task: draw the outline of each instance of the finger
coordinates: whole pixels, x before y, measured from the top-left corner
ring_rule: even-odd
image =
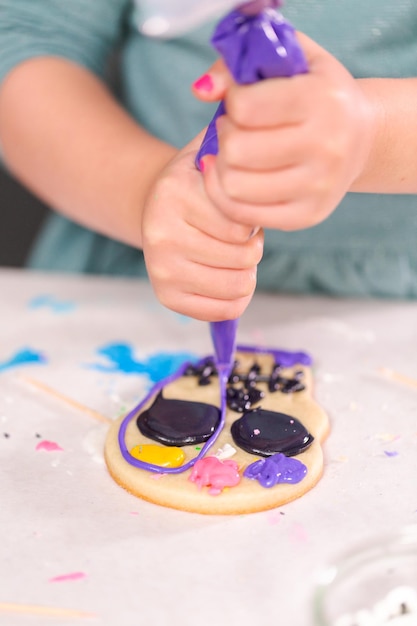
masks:
[[[305,119],[308,94],[307,79],[308,75],[295,75],[297,76],[264,80],[252,85],[232,85],[228,90],[225,97],[225,105],[227,114],[236,125],[245,128],[269,128],[300,123]]]
[[[313,40],[304,33],[297,30],[296,35],[297,39],[302,49],[306,59],[308,68],[310,72],[314,72],[321,63],[322,59],[328,58],[329,54],[326,50]]]
[[[204,130],[184,148],[182,157],[177,159],[177,167],[174,180],[168,175],[160,179],[158,186],[158,204],[171,202],[175,204],[172,198],[172,190],[178,186],[177,180],[183,176],[184,180],[188,179],[193,190],[194,201],[188,204],[186,212],[186,222],[191,226],[218,240],[236,244],[246,242],[252,235],[253,225],[248,226],[231,220],[209,201],[205,189],[204,178],[195,166],[195,158],[204,135]],[[154,224],[152,229],[147,236],[154,246],[166,237],[166,224]],[[203,166],[215,158],[209,155],[202,160]],[[194,193],[200,187],[200,194]]]
[[[239,221],[231,219],[215,205],[211,202],[207,195],[205,187],[199,199],[196,199],[194,204],[188,207],[187,212],[187,224],[192,227],[197,231],[201,232],[217,241],[229,244],[243,244],[250,240],[253,232],[253,224],[246,224]],[[201,185],[205,185],[203,178],[201,176]]]
[[[161,297],[161,302],[167,307],[179,313],[204,322],[212,322],[236,319],[243,314],[250,302],[253,294],[244,298],[231,301],[213,299],[194,294],[182,294],[180,296],[174,294],[171,305],[170,298],[163,302]]]
[[[253,292],[256,282],[256,266],[245,270],[240,269],[236,270],[231,269],[215,268],[195,263],[191,263],[179,257],[168,263],[158,263],[157,259],[152,265],[151,277],[153,283],[164,287],[164,291],[168,294],[172,291],[203,296],[207,298],[228,301],[232,301],[250,296]]]
[[[301,126],[289,126],[267,129],[242,129],[234,125],[227,117],[223,116],[218,121],[219,152],[217,162],[219,169],[226,166],[255,171],[270,171],[290,167],[305,159],[305,155],[309,153],[309,135],[303,132]]]
[[[233,83],[233,79],[230,73],[222,59],[218,59],[208,70],[204,75],[200,77],[193,83],[192,88],[193,93],[198,99],[210,102],[219,100],[223,98],[227,90]]]
[[[243,225],[248,223],[241,214],[227,210],[227,203],[240,203],[250,205],[253,213],[254,207],[260,207],[264,205],[274,205],[316,193],[325,185],[325,181],[320,177],[315,177],[309,169],[308,165],[304,164],[273,171],[254,171],[242,170],[228,167],[224,171],[217,163],[212,167],[207,169],[205,175],[206,189],[211,202],[232,221],[241,221]],[[260,224],[255,215],[253,215],[250,224]]]
[[[224,214],[232,220],[238,220],[244,224],[258,223],[264,228],[269,228],[285,230],[295,230],[314,226],[326,217],[325,211],[327,206],[326,198],[331,194],[330,179],[327,188],[324,180],[312,178],[311,182],[307,185],[301,168],[275,173],[252,174],[245,172],[243,177],[238,171],[236,181],[231,182],[229,190],[232,195],[227,195],[216,174],[216,167],[206,174],[206,183],[207,191],[213,203],[219,206]]]
[[[187,239],[187,258],[191,261],[198,264],[209,266],[214,268],[233,269],[249,269],[258,265],[262,258],[263,250],[264,234],[262,229],[257,229],[248,240],[245,244],[232,244],[214,239],[192,228]]]
[[[308,203],[304,198],[268,205],[250,205],[238,202],[229,202],[227,206],[227,211],[233,214],[239,214],[242,221],[251,221],[256,218],[263,229],[272,229],[286,231],[292,231],[306,229],[315,226],[324,220],[331,211],[325,209],[327,205],[317,202],[315,204]]]

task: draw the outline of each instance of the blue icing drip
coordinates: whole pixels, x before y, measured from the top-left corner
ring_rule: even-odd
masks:
[[[17,352],[11,357],[7,360],[3,362],[0,362],[0,372],[3,372],[7,370],[12,368],[30,364],[41,363],[46,363],[46,359],[41,353],[34,351],[29,348],[23,348]]]
[[[301,482],[307,473],[307,468],[302,462],[296,459],[287,457],[283,454],[279,453],[270,457],[256,461],[248,466],[244,472],[244,476],[251,479],[257,479],[262,487],[269,488],[281,483],[290,483],[295,484]]]
[[[44,294],[36,297],[31,300],[28,305],[31,309],[49,308],[53,312],[57,314],[62,314],[72,312],[76,307],[75,303],[70,301],[60,300],[53,296],[48,294]]]
[[[98,355],[106,357],[110,362],[108,365],[96,364],[88,366],[92,369],[102,372],[132,374],[140,374],[148,376],[151,382],[155,383],[172,374],[185,362],[195,360],[196,356],[192,354],[184,352],[170,353],[162,352],[154,354],[142,361],[136,360],[133,353],[133,348],[129,344],[119,343],[112,343],[102,347],[97,350]]]

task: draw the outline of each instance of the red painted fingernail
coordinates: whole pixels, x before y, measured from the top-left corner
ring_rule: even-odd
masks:
[[[193,83],[193,87],[198,91],[212,92],[214,85],[212,78],[209,74],[205,74],[196,81]]]

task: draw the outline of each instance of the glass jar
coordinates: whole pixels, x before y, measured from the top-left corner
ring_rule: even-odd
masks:
[[[314,598],[314,626],[407,626],[417,626],[417,525],[407,527],[391,535],[369,540],[343,556],[333,564],[319,572],[318,581]]]

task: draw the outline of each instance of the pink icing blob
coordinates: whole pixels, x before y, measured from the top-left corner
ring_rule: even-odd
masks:
[[[54,451],[63,451],[63,448],[58,445],[57,443],[45,440],[39,442],[36,447],[36,451],[44,450],[49,452]]]
[[[72,572],[74,573],[70,573],[62,575],[57,576],[49,579],[49,582],[53,583],[58,582],[70,582],[83,579],[87,577],[87,575],[83,572]]]
[[[222,461],[216,457],[208,456],[197,461],[192,470],[189,480],[195,483],[199,489],[205,486],[209,487],[209,495],[219,495],[225,487],[232,487],[237,485],[240,481],[240,477],[238,469],[238,464],[232,460],[226,460]]]

